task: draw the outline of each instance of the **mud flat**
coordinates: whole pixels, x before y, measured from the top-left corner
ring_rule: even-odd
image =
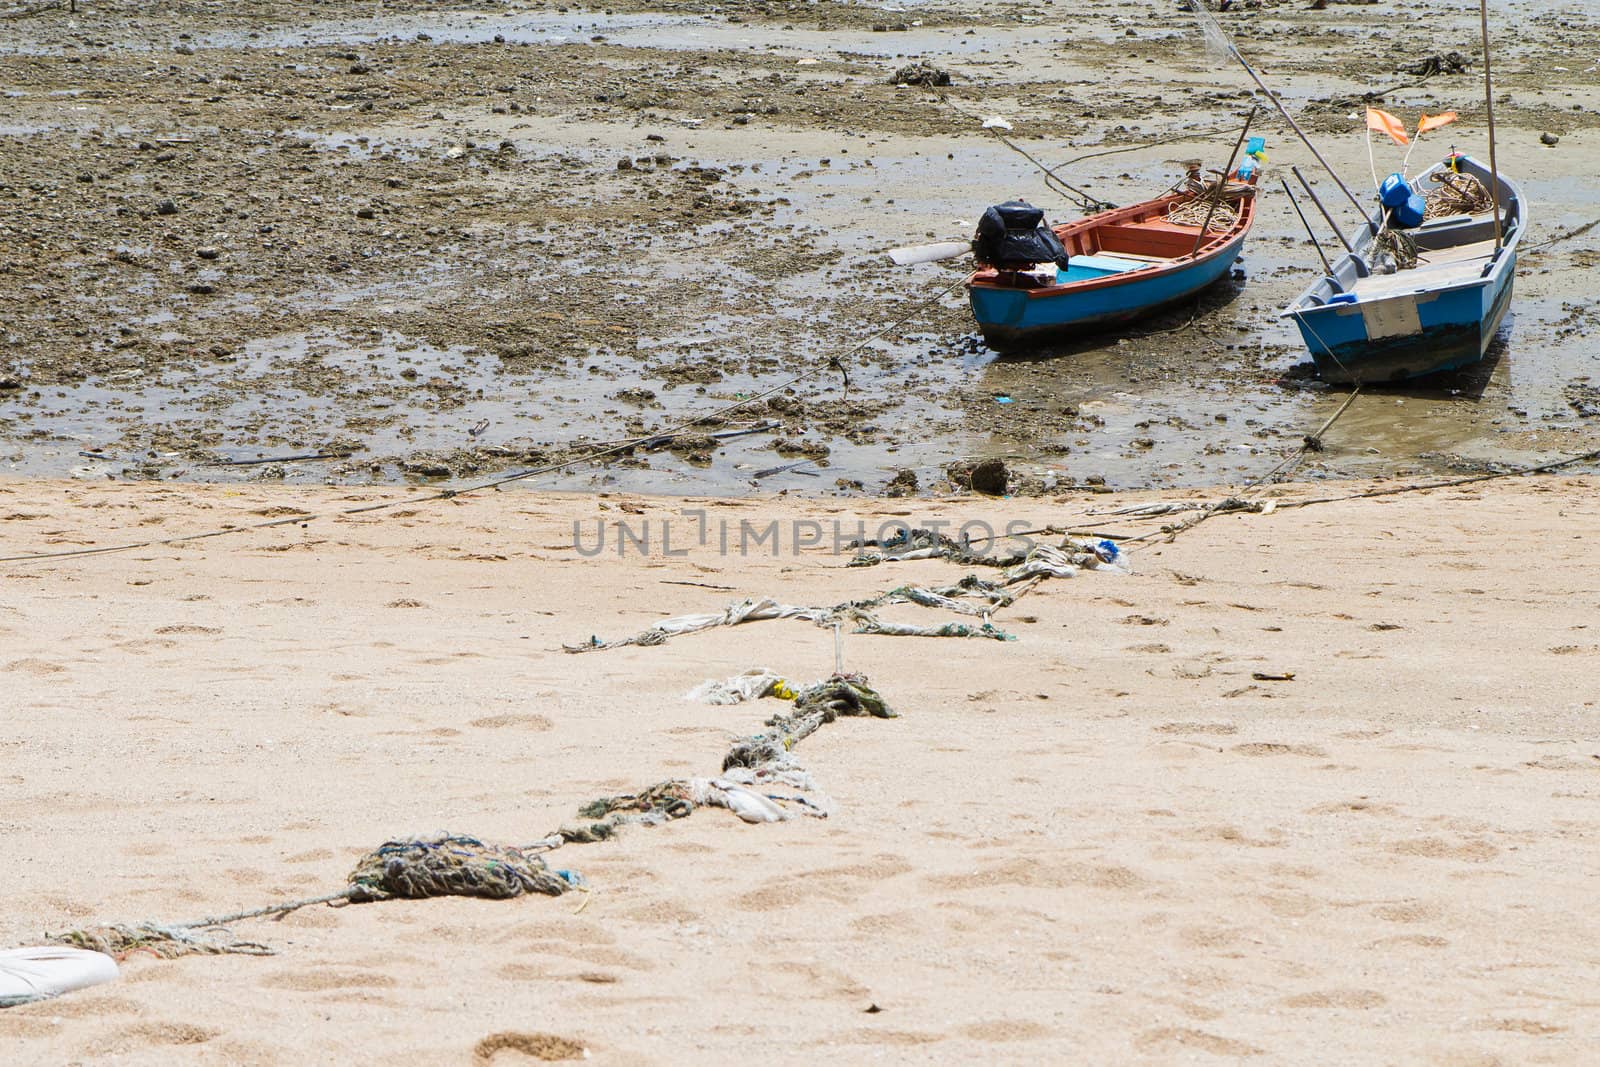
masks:
[[[1169,5],[906,4],[893,11],[857,4],[609,4],[602,10],[543,3],[392,5],[88,3],[0,20],[0,382],[0,464],[13,473],[99,478],[370,483],[467,478],[535,464],[698,415],[846,354],[851,379],[823,373],[713,429],[777,422],[776,431],[569,472],[543,485],[738,494],[757,486],[846,495],[878,492],[903,468],[935,488],[951,459],[1003,455],[1039,489],[1102,477],[1112,486],[1183,486],[1250,477],[1292,450],[1342,400],[1306,378],[1297,339],[1272,313],[1304,283],[1316,257],[1270,176],[1256,233],[1233,278],[1202,301],[1129,336],[1002,362],[979,342],[948,268],[889,269],[877,254],[890,245],[965,234],[984,204],[1022,194],[1063,218],[1075,208],[1047,193],[1035,169],[978,126],[983,115],[1007,115],[1020,145],[1051,164],[1092,195],[1126,203],[1166,187],[1185,156],[1221,162],[1248,101],[1243,77],[1209,60],[1185,13]],[[1589,269],[1599,255],[1593,234],[1542,244],[1599,217],[1600,28],[1593,14],[1528,3],[1500,12],[1501,157],[1525,185],[1535,216],[1508,325],[1488,361],[1463,377],[1363,396],[1304,474],[1325,477],[1479,468],[1583,450],[1595,437]],[[1365,175],[1359,95],[1377,88],[1400,114],[1454,106],[1463,116],[1433,147],[1483,151],[1477,67],[1429,76],[1407,72],[1432,55],[1475,54],[1475,21],[1452,4],[1409,5],[1404,37],[1379,32],[1389,6],[1256,3],[1223,15],[1347,176]],[[893,83],[899,67],[927,60],[953,76],[938,92]],[[1273,173],[1307,156],[1269,116]],[[809,455],[815,476],[755,474]]]

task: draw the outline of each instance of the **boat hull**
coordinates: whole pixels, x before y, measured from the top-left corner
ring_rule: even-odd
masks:
[[[1336,383],[1399,381],[1461,369],[1482,358],[1500,327],[1514,290],[1514,256],[1497,281],[1490,279],[1473,288],[1428,294],[1414,304],[1420,332],[1402,337],[1370,338],[1361,305],[1335,305],[1296,315],[1296,321],[1320,379]]]
[[[1494,222],[1491,214],[1443,218],[1411,231],[1424,263],[1386,275],[1370,274],[1366,265],[1373,252],[1372,230],[1365,227],[1351,238],[1355,250],[1337,259],[1329,275],[1310,286],[1280,314],[1295,321],[1320,378],[1335,383],[1394,382],[1461,369],[1482,359],[1501,326],[1513,295],[1518,244],[1527,222],[1526,206],[1517,187],[1502,174],[1497,181],[1487,167],[1469,157],[1459,157],[1459,167],[1496,191],[1503,243],[1495,250]],[[1445,166],[1441,163],[1414,181],[1416,188]]]
[[[1144,277],[1134,276],[1102,287],[1029,290],[1003,287],[970,286],[969,295],[973,313],[985,342],[1000,351],[1027,347],[1046,341],[1075,339],[1126,324],[1187,298],[1213,285],[1226,275],[1241,251],[1245,240],[1243,233],[1216,252],[1180,270],[1151,273]]]

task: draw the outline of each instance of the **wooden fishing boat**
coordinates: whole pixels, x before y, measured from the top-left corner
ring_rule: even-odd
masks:
[[[1481,210],[1427,219],[1417,228],[1401,232],[1414,247],[1415,264],[1408,253],[1382,273],[1373,265],[1392,256],[1380,246],[1381,219],[1374,219],[1347,242],[1352,249],[1331,264],[1331,272],[1303,292],[1279,314],[1296,322],[1321,378],[1334,382],[1389,382],[1457,369],[1481,359],[1500,326],[1512,296],[1517,248],[1526,220],[1526,207],[1517,185],[1468,156],[1454,155],[1410,181],[1413,194],[1436,196],[1450,188],[1456,172],[1476,180],[1485,191],[1494,189],[1492,210],[1485,197]]]
[[[1066,252],[1066,264],[1046,263],[1001,266],[982,263],[966,282],[971,306],[986,343],[999,350],[1016,349],[1044,340],[1076,337],[1124,324],[1195,294],[1222,279],[1240,254],[1254,220],[1257,167],[1249,167],[1245,179],[1233,172],[1223,187],[1191,178],[1184,189],[1139,204],[1107,211],[1051,228]]]

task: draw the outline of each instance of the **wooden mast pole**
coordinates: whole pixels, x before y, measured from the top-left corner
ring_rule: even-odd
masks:
[[[1233,170],[1240,149],[1244,144],[1250,127],[1259,109],[1259,105],[1255,105],[1249,112],[1232,152],[1219,180],[1215,197],[1211,198],[1211,204],[1191,252],[1191,256],[1197,254],[1209,231],[1210,224],[1227,188],[1228,176]]]
[[[1480,19],[1484,58],[1484,75],[1489,141],[1489,153],[1493,187],[1491,191],[1496,253],[1501,249],[1503,241],[1500,202],[1500,185],[1497,166],[1490,53],[1490,42],[1487,19],[1487,0],[1480,0]]]

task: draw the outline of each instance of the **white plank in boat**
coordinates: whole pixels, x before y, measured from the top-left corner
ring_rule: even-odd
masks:
[[[1361,301],[1404,293],[1413,293],[1435,290],[1478,279],[1488,261],[1488,256],[1478,258],[1425,265],[1387,275],[1371,275],[1358,280],[1351,289]]]
[[[1426,268],[1452,263],[1470,261],[1486,262],[1492,255],[1495,241],[1489,239],[1483,241],[1431,250],[1419,250],[1419,268]]]
[[[1102,271],[1116,273],[1145,268],[1147,263],[1134,261],[1133,257],[1124,258],[1118,253],[1101,253],[1103,254],[1069,256],[1069,264]]]

